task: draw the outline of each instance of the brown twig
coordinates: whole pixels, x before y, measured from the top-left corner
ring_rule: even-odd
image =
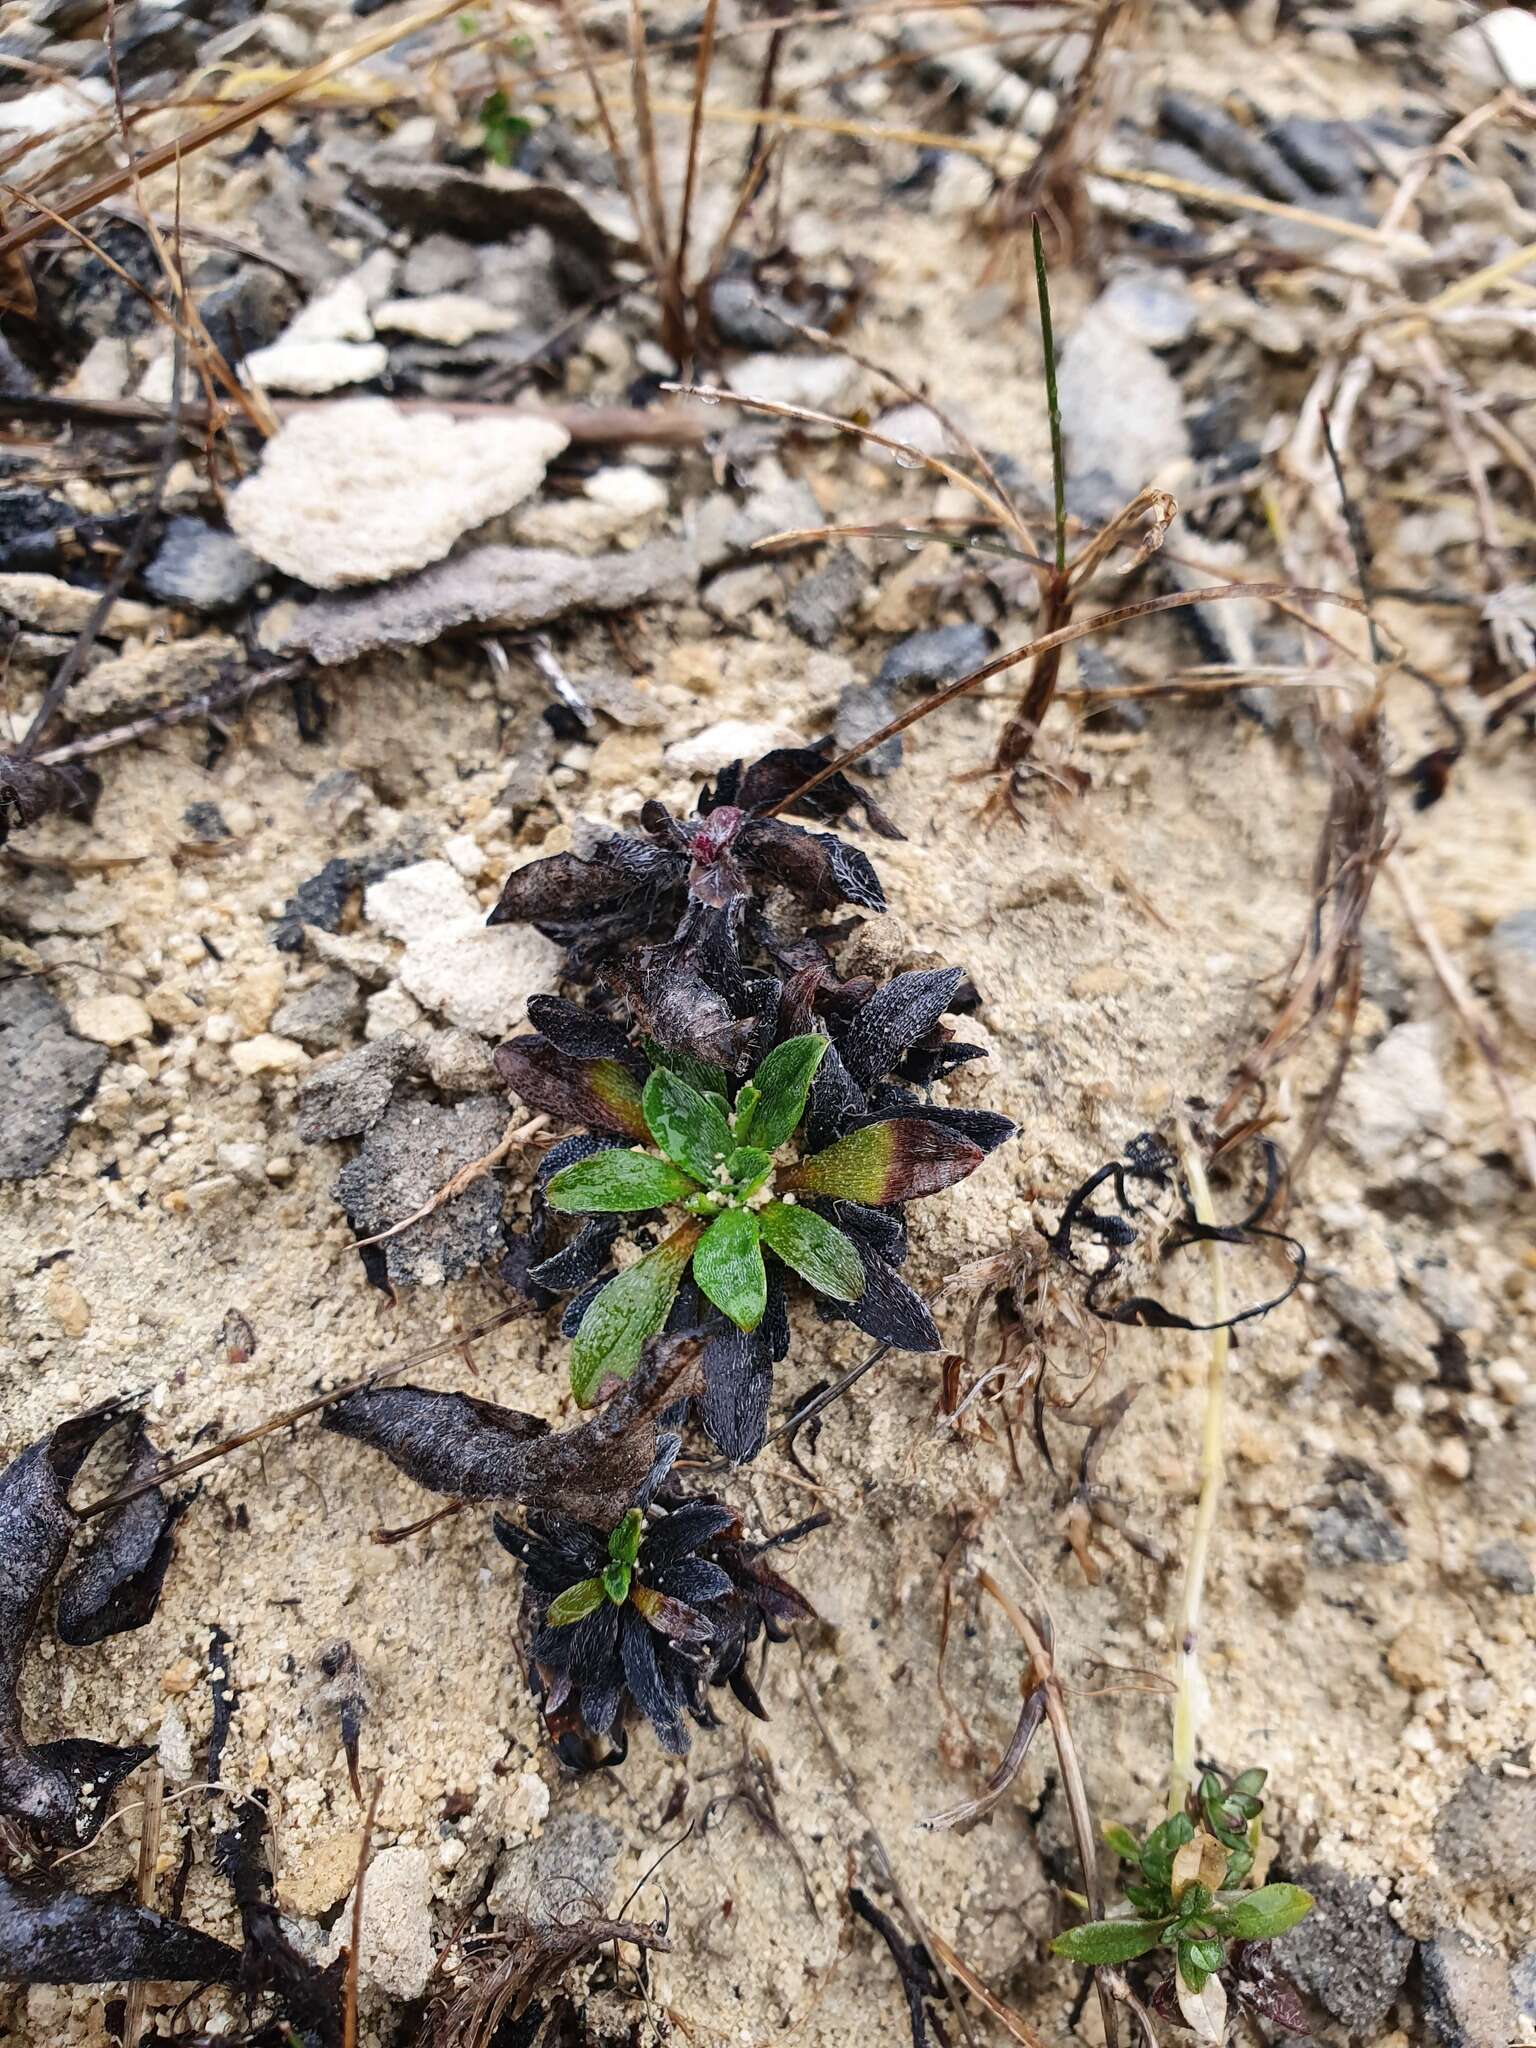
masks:
[[[382,1776],[375,1776],[361,1832],[353,1895],[350,1932],[351,1937],[346,1969],[342,2033],[342,2048],[358,2048],[358,2007],[362,1914],[365,1878],[370,1858],[372,1834],[382,1787]]]

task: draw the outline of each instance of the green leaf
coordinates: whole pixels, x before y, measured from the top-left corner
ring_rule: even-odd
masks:
[[[752,1147],[741,1147],[731,1153],[725,1163],[732,1189],[742,1198],[756,1190],[772,1171],[773,1161],[771,1153]]]
[[[1177,1944],[1182,1969],[1186,1956],[1194,1966],[1208,1975],[1220,1969],[1225,1961],[1225,1949],[1221,1940],[1214,1937],[1198,1937]]]
[[[1297,1885],[1279,1883],[1263,1886],[1212,1918],[1224,1934],[1243,1940],[1267,1940],[1281,1935],[1299,1923],[1312,1908],[1314,1901],[1308,1892]]]
[[[916,1115],[891,1119],[852,1131],[829,1147],[780,1173],[776,1184],[783,1189],[848,1199],[874,1207],[935,1193],[970,1174],[985,1156],[980,1148],[950,1128]]]
[[[1267,1770],[1254,1768],[1245,1770],[1233,1781],[1231,1792],[1234,1798],[1247,1798],[1258,1797],[1267,1781],[1268,1774]]]
[[[604,1584],[600,1578],[592,1577],[581,1581],[564,1590],[550,1603],[545,1616],[545,1624],[556,1627],[570,1625],[586,1617],[602,1605],[605,1598]]]
[[[744,1132],[750,1128],[751,1120],[760,1096],[754,1081],[748,1080],[742,1084],[737,1093],[732,1119],[732,1126],[739,1140]]]
[[[654,1068],[671,1072],[686,1080],[701,1093],[717,1095],[723,1098],[727,1087],[727,1077],[723,1069],[684,1051],[664,1051],[654,1040],[647,1038],[642,1043],[644,1053]]]
[[[766,1274],[760,1245],[758,1219],[751,1211],[739,1208],[724,1210],[706,1230],[694,1254],[693,1276],[702,1293],[743,1331],[755,1330],[766,1307]]]
[[[759,1099],[743,1113],[739,1098],[735,1132],[739,1141],[772,1152],[792,1135],[803,1117],[811,1084],[829,1043],[819,1035],[809,1034],[791,1038],[774,1047],[760,1064],[749,1085],[755,1088]]]
[[[1130,1830],[1122,1824],[1111,1822],[1101,1823],[1101,1834],[1106,1844],[1111,1847],[1122,1860],[1138,1865],[1140,1861],[1140,1848]]]
[[[1191,1882],[1185,1886],[1178,1900],[1177,1915],[1179,1922],[1185,1924],[1200,1919],[1213,1904],[1213,1894],[1207,1886],[1198,1882]]]
[[[1173,1861],[1178,1849],[1194,1838],[1195,1828],[1186,1814],[1179,1813],[1171,1816],[1149,1835],[1141,1853],[1142,1868],[1149,1880],[1161,1887],[1167,1887],[1171,1881]]]
[[[644,1532],[644,1517],[641,1509],[631,1508],[611,1533],[608,1540],[608,1552],[610,1560],[632,1566],[636,1563]]]
[[[671,1163],[619,1147],[592,1155],[558,1171],[549,1181],[546,1192],[551,1207],[563,1213],[634,1212],[663,1207],[697,1193],[699,1183]]]
[[[612,1561],[603,1569],[602,1584],[606,1597],[616,1605],[623,1605],[629,1594],[631,1577],[631,1565],[622,1561]]]
[[[1158,1920],[1137,1920],[1127,1919],[1091,1922],[1066,1931],[1051,1943],[1052,1952],[1089,1966],[1114,1965],[1130,1960],[1159,1946],[1165,1922]]]
[[[1176,1944],[1178,1976],[1196,1995],[1203,1990],[1212,1971],[1197,1959],[1195,1952],[1200,1943],[1181,1941]]]
[[[589,1406],[608,1379],[627,1380],[639,1363],[646,1341],[664,1326],[703,1226],[689,1221],[640,1260],[609,1281],[587,1307],[572,1347],[570,1369],[571,1388],[579,1404]]]
[[[852,1302],[861,1296],[866,1285],[863,1262],[854,1243],[845,1233],[811,1210],[797,1204],[770,1202],[758,1215],[762,1237],[782,1261],[800,1275],[815,1291],[837,1301]]]
[[[1167,1886],[1159,1887],[1137,1884],[1127,1880],[1122,1887],[1124,1898],[1142,1915],[1148,1917],[1165,1915],[1171,1911],[1171,1902]]]
[[[643,1091],[644,1116],[652,1136],[668,1159],[709,1188],[720,1185],[717,1171],[737,1145],[721,1109],[687,1081],[661,1068],[650,1075]]]
[[[1235,1889],[1252,1869],[1255,1858],[1255,1850],[1245,1842],[1241,1846],[1233,1850],[1228,1859],[1223,1884],[1225,1889]]]

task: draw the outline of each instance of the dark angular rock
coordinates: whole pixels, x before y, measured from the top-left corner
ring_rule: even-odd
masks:
[[[875,681],[888,689],[907,686],[936,687],[955,680],[984,663],[997,646],[997,636],[990,628],[967,623],[928,629],[908,636],[887,651]]]
[[[801,638],[818,647],[825,647],[857,606],[867,580],[863,564],[846,548],[836,548],[822,568],[802,580],[795,590],[785,613],[791,629]]]
[[[1314,1864],[1295,1872],[1295,1880],[1314,1896],[1314,1910],[1286,1936],[1281,1957],[1286,1974],[1353,2033],[1368,2033],[1380,2027],[1402,1987],[1413,1958],[1415,1944],[1395,1923],[1385,1907],[1373,1904],[1371,1879],[1352,1877],[1326,1865]]]
[[[1369,1487],[1357,1479],[1344,1479],[1336,1487],[1334,1503],[1319,1512],[1313,1524],[1311,1547],[1314,1560],[1325,1568],[1357,1564],[1396,1564],[1405,1561],[1408,1552],[1401,1535]]]
[[[353,975],[339,968],[324,975],[319,981],[289,997],[277,1010],[270,1026],[276,1034],[296,1040],[312,1051],[337,1049],[351,1037],[363,1020],[363,999],[359,982]]]
[[[360,1135],[378,1122],[388,1108],[396,1083],[412,1070],[417,1058],[417,1046],[404,1033],[397,1033],[371,1042],[311,1070],[300,1086],[296,1129],[302,1142],[309,1143]]]
[[[1524,1552],[1512,1541],[1505,1540],[1492,1544],[1476,1554],[1475,1562],[1487,1584],[1521,1598],[1536,1593],[1536,1574]]]
[[[854,683],[846,685],[839,698],[834,729],[834,750],[839,756],[897,716],[898,707],[891,693],[878,682],[870,684]],[[902,757],[902,735],[896,734],[883,741],[857,763],[859,773],[878,776],[889,775],[899,765]]]
[[[1305,206],[1311,197],[1309,188],[1276,149],[1240,125],[1218,105],[1195,95],[1165,91],[1160,100],[1160,119],[1165,130],[1197,152],[1202,158],[1271,198]]]
[[[1450,1876],[1469,1889],[1529,1894],[1536,1885],[1536,1779],[1502,1775],[1496,1766],[1488,1770],[1473,1767],[1438,1815],[1435,1826],[1435,1849],[1439,1864]]]
[[[232,536],[195,517],[175,517],[168,523],[158,551],[145,572],[144,581],[157,599],[201,612],[216,612],[238,603],[267,572],[265,566]]]
[[[1300,176],[1318,192],[1352,197],[1362,191],[1366,181],[1361,169],[1357,134],[1351,123],[1292,115],[1270,126],[1266,138]]]
[[[0,1179],[24,1179],[43,1172],[58,1155],[79,1112],[93,1094],[108,1057],[105,1048],[78,1038],[69,1030],[67,1014],[39,978],[18,974],[0,981]]]
[[[231,834],[216,804],[205,800],[188,804],[183,813],[183,821],[197,842],[212,845],[229,838]]]
[[[1135,699],[1116,700],[1094,707],[1091,700],[1083,705],[1085,724],[1097,733],[1137,733],[1146,729],[1147,715],[1144,706]],[[1085,642],[1077,648],[1077,684],[1087,692],[1122,686],[1126,679],[1117,664],[1100,650]]]
[[[232,277],[202,300],[199,310],[215,346],[232,366],[238,365],[247,354],[274,341],[296,312],[299,296],[283,276],[266,265],[252,264],[240,268]]]
[[[39,389],[38,380],[15,353],[7,340],[0,335],[0,396],[13,397],[30,395]]]
[[[356,863],[343,857],[327,863],[321,871],[303,881],[286,903],[283,915],[272,927],[273,945],[280,951],[302,952],[304,927],[312,924],[328,932],[337,931],[349,897],[359,878]]]
[[[1506,2048],[1520,2038],[1519,2017],[1510,1968],[1503,1952],[1493,1944],[1476,1942],[1454,1931],[1442,1931],[1420,1946],[1424,2016],[1431,2036],[1440,2048]]]
[[[455,1173],[492,1150],[506,1128],[508,1112],[503,1097],[490,1095],[469,1098],[446,1108],[410,1093],[395,1100],[338,1177],[337,1192],[358,1237],[385,1231],[422,1208]],[[454,1278],[496,1256],[502,1249],[500,1183],[488,1174],[417,1223],[380,1245],[389,1282],[396,1286],[439,1283]]]

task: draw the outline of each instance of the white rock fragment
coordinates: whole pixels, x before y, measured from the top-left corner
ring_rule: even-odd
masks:
[[[748,357],[726,371],[724,381],[729,389],[742,396],[829,413],[839,413],[855,391],[859,377],[858,365],[838,356],[794,355],[764,353]]]
[[[243,367],[250,381],[264,389],[304,396],[323,396],[349,385],[366,382],[382,376],[389,362],[385,345],[374,341],[364,342],[281,340],[247,354]]]
[[[73,1029],[80,1037],[112,1047],[150,1036],[153,1028],[150,1014],[143,1002],[136,997],[125,994],[107,994],[83,999],[72,1010]]]
[[[1446,1093],[1438,1059],[1436,1030],[1430,1021],[1406,1023],[1391,1031],[1346,1078],[1341,1101],[1340,1135],[1366,1166],[1390,1163],[1406,1144],[1440,1125],[1446,1113]]]
[[[388,250],[378,250],[351,273],[337,281],[304,307],[279,337],[275,347],[288,342],[368,342],[374,339],[372,309],[387,297],[398,273],[398,262]]]
[[[167,1778],[174,1782],[185,1782],[193,1777],[195,1766],[191,1736],[185,1717],[179,1706],[172,1702],[166,1708],[162,1716],[157,1747],[158,1761]]]
[[[251,1038],[231,1044],[229,1058],[239,1073],[248,1078],[264,1072],[289,1072],[308,1064],[308,1055],[299,1043],[263,1031]]]
[[[1445,56],[1450,64],[1491,91],[1508,83],[1523,91],[1536,88],[1536,19],[1522,7],[1505,7],[1487,13],[1477,21],[1455,31],[1445,41]]]
[[[45,572],[13,571],[0,574],[0,613],[8,614],[22,624],[49,633],[78,634],[99,602],[101,592],[73,584]],[[151,607],[130,599],[121,599],[114,605],[101,637],[116,641],[128,634],[145,631],[160,616]]]
[[[482,335],[504,332],[516,325],[516,314],[469,294],[449,291],[421,297],[391,300],[380,306],[373,317],[377,330],[403,334],[451,348]]]
[[[534,932],[513,927],[489,928],[478,922],[418,939],[406,949],[399,966],[400,982],[424,1007],[465,1030],[497,1041],[526,1019],[528,997],[554,984],[563,956],[560,947]]]
[[[590,500],[613,511],[638,520],[665,509],[669,498],[664,484],[651,472],[637,465],[618,465],[597,471],[585,484],[585,494]]]
[[[774,748],[803,745],[803,740],[791,729],[777,724],[739,720],[724,720],[668,747],[664,756],[669,767],[689,773],[715,774],[734,760],[750,762]]]
[[[252,552],[319,589],[380,582],[440,560],[462,534],[515,506],[539,486],[549,462],[569,444],[565,428],[531,414],[462,424],[437,412],[405,413],[383,398],[363,398],[314,409],[290,419],[267,446],[260,471],[240,485],[229,500],[230,527]]]
[[[1058,389],[1069,476],[1082,480],[1100,473],[1125,498],[1162,477],[1187,457],[1189,445],[1181,390],[1169,370],[1124,321],[1107,293],[1086,310],[1061,352],[1058,367]]]
[[[366,888],[363,913],[369,922],[379,926],[392,937],[408,943],[451,927],[480,922],[480,912],[460,873],[448,861],[431,859],[393,870]]]
[[[358,1964],[361,1980],[396,1999],[407,2001],[421,1997],[434,1967],[435,1953],[430,1912],[430,1867],[426,1854],[418,1848],[397,1846],[380,1850],[369,1863],[363,1884]],[[329,1963],[350,1943],[354,1896],[350,1894],[331,1932],[324,1960]]]

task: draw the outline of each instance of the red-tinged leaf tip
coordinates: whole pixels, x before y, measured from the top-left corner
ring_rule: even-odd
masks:
[[[919,1117],[902,1117],[854,1130],[831,1146],[775,1176],[777,1190],[842,1198],[874,1208],[933,1194],[970,1175],[986,1156],[979,1147],[945,1126]]]
[[[535,1032],[502,1043],[492,1057],[501,1079],[530,1109],[548,1114],[562,1123],[584,1126],[642,1143],[650,1142],[641,1100],[641,1082],[618,1061],[604,1059],[582,1060],[565,1055]]]

